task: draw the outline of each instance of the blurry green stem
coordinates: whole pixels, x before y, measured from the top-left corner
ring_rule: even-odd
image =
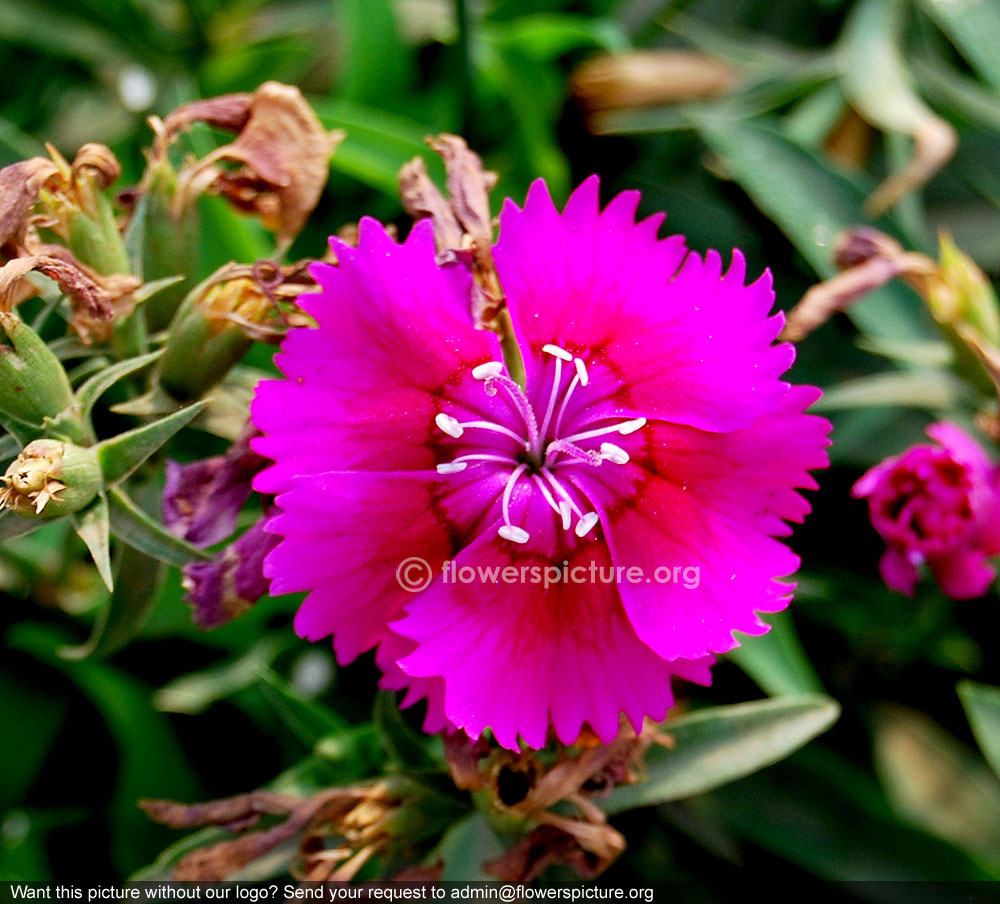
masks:
[[[461,126],[460,133],[469,137],[473,122],[473,98],[472,89],[474,72],[473,68],[471,44],[472,40],[472,27],[467,0],[455,0],[455,9],[458,28],[458,40],[459,62],[461,76],[460,83],[460,106]]]

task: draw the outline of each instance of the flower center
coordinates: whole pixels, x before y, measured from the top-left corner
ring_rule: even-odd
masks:
[[[461,421],[443,412],[434,417],[437,427],[448,436],[459,439],[469,430],[482,432],[483,447],[436,466],[440,474],[458,473],[470,466],[490,462],[509,465],[512,469],[504,486],[501,505],[504,523],[498,530],[499,536],[516,543],[526,543],[530,536],[527,530],[511,523],[510,504],[515,487],[521,479],[530,480],[560,521],[564,531],[572,527],[579,538],[585,537],[598,523],[599,517],[576,485],[562,478],[558,472],[572,465],[601,466],[605,461],[622,466],[629,461],[629,452],[612,442],[595,440],[614,435],[627,436],[646,425],[646,418],[634,418],[572,432],[564,426],[570,401],[576,391],[588,387],[590,380],[585,361],[552,344],[542,347],[552,364],[552,382],[540,421],[523,388],[503,373],[503,363],[496,361],[485,362],[472,369],[473,378],[482,382],[487,396],[503,396],[515,415],[515,428],[487,420]]]

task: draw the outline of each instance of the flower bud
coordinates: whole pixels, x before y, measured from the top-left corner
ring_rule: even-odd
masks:
[[[39,439],[28,444],[0,478],[0,509],[7,508],[20,515],[31,517],[54,518],[78,511],[90,503],[102,488],[103,481],[96,454],[92,450],[50,439]]]
[[[243,356],[251,344],[251,340],[239,326],[239,322],[260,323],[267,318],[272,309],[271,302],[252,278],[241,277],[219,282],[216,276],[194,288],[186,298],[172,321],[164,355],[160,362],[159,380],[164,389],[178,400],[196,399],[220,381]]]
[[[45,418],[53,418],[68,409],[73,403],[73,393],[63,366],[39,336],[13,312],[0,311],[0,422],[5,414],[25,423],[41,426]],[[10,345],[3,341],[5,336]]]
[[[996,296],[987,278],[970,257],[959,250],[950,236],[940,235],[939,268],[936,279],[929,281],[926,294],[928,306],[935,319],[940,323],[971,327],[988,343],[995,347],[1000,345],[1000,312]]]

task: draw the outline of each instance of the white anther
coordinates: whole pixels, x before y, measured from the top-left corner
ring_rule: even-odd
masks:
[[[623,465],[627,463],[630,459],[628,452],[615,444],[605,442],[601,444],[600,451],[602,458],[609,460],[616,464]]]
[[[562,526],[564,530],[568,530],[571,525],[571,509],[569,503],[563,499],[559,504],[558,507],[562,520]]]
[[[504,524],[498,530],[499,536],[506,540],[520,544],[525,544],[529,538],[529,533],[522,528],[512,525]]]
[[[491,377],[499,376],[503,370],[503,363],[495,361],[490,361],[479,365],[472,369],[472,374],[475,379],[480,380],[485,380]]]
[[[435,423],[444,433],[455,438],[462,437],[464,430],[460,423],[453,417],[444,413],[440,413],[435,416]]]
[[[586,387],[589,382],[589,375],[584,361],[577,357],[574,361],[577,375],[581,386]]]
[[[575,534],[581,538],[585,537],[593,528],[599,520],[599,515],[592,511],[585,514],[576,525]]]
[[[647,420],[644,416],[625,422],[618,427],[618,432],[622,435],[630,435],[646,425]]]
[[[573,355],[560,347],[552,344],[547,344],[543,346],[542,351],[565,361],[573,361]]]
[[[436,467],[437,472],[441,474],[451,474],[461,472],[467,468],[467,462],[449,462],[438,464]]]

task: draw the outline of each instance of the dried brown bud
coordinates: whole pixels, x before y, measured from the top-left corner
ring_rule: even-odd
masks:
[[[735,69],[711,57],[690,51],[666,49],[597,56],[580,65],[572,75],[572,91],[586,109],[593,112],[657,106],[710,98],[726,92],[736,84],[740,75]]]
[[[59,168],[53,161],[39,157],[19,162],[0,169],[0,247],[27,227],[26,220],[44,183],[59,172]]]
[[[280,254],[290,245],[318,201],[328,177],[328,160],[343,137],[343,132],[327,132],[296,87],[268,81],[250,95],[231,95],[186,105],[168,116],[160,126],[159,144],[169,143],[177,132],[196,120],[238,133],[236,139],[180,171],[175,214],[192,203],[202,191],[209,190],[223,194],[237,208],[258,214],[266,226],[277,233]],[[236,171],[223,167],[222,163],[238,164]]]
[[[96,143],[87,143],[79,148],[71,167],[71,173],[74,181],[85,171],[91,174],[97,187],[103,190],[114,184],[121,175],[121,167],[114,154],[107,146]]]

